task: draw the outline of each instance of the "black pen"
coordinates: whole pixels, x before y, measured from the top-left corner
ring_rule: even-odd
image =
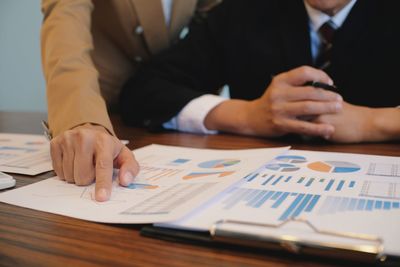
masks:
[[[304,84],[304,86],[312,86],[317,88],[321,88],[326,90],[330,90],[336,92],[337,92],[337,87],[335,85],[331,85],[324,83],[316,81],[309,81]]]

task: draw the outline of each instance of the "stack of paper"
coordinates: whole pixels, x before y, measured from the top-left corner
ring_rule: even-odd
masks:
[[[52,167],[50,155],[49,143],[45,137],[40,135],[9,134],[0,133],[0,171],[14,173],[29,175],[35,175],[52,170]]]

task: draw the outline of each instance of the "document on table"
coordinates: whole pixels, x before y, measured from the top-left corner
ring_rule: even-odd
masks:
[[[45,137],[41,135],[10,134],[0,133],[0,171],[5,172],[29,175],[35,175],[52,170],[52,165],[50,156],[49,143]]]
[[[94,185],[86,186],[77,186],[73,184],[69,184],[56,177],[0,194],[0,201],[24,207],[92,221],[110,223],[150,223],[177,220],[220,193],[226,190],[249,174],[289,148],[276,148],[237,150],[223,150],[201,149],[153,145],[134,150],[135,157],[139,162],[141,169],[134,182],[127,187],[121,187],[115,179],[111,199],[106,202],[96,202],[93,197]]]
[[[385,253],[396,255],[400,255],[400,158],[368,155],[294,150],[289,150],[242,180],[242,182],[223,194],[217,199],[202,208],[202,210],[176,222],[157,225],[163,227],[207,231],[219,220],[230,220],[277,225],[292,218],[307,220],[318,229],[340,233],[368,234],[382,239]],[[229,225],[225,230],[250,233],[257,235],[281,236],[291,234],[299,239],[311,242],[325,239],[328,243],[336,239],[331,237],[322,237],[309,228],[296,222],[290,222],[283,229],[242,225]],[[348,239],[346,243],[351,244],[364,241]]]

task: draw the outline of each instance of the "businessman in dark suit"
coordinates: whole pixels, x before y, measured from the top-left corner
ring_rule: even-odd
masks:
[[[187,37],[170,49],[142,67],[134,78],[127,83],[121,95],[121,109],[124,120],[130,124],[156,128],[161,127],[203,133],[224,131],[242,134],[272,137],[293,133],[321,137],[337,142],[361,142],[400,139],[400,114],[398,94],[400,87],[397,76],[400,57],[400,28],[396,19],[400,1],[374,0],[227,0],[205,18],[193,20]],[[213,95],[217,89],[226,84],[230,86],[231,99],[226,99]],[[305,85],[309,80],[336,85],[335,91]]]

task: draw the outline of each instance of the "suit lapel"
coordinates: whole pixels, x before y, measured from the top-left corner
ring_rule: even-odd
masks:
[[[144,37],[146,41],[148,47],[151,53],[154,54],[158,52],[162,49],[168,46],[169,42],[168,31],[166,25],[161,3],[161,0],[131,0],[133,4],[137,14],[139,22],[143,30]]]
[[[283,52],[285,59],[285,65],[288,70],[304,65],[312,65],[311,47],[310,43],[309,26],[308,16],[304,6],[303,1],[297,0],[280,0],[278,3],[278,7],[281,15],[279,19],[280,20],[282,43]]]
[[[194,12],[196,5],[197,1],[195,0],[173,0],[173,5],[171,17],[171,21],[169,29],[169,34],[170,40],[173,40],[177,38],[181,29],[182,25],[186,25]]]

